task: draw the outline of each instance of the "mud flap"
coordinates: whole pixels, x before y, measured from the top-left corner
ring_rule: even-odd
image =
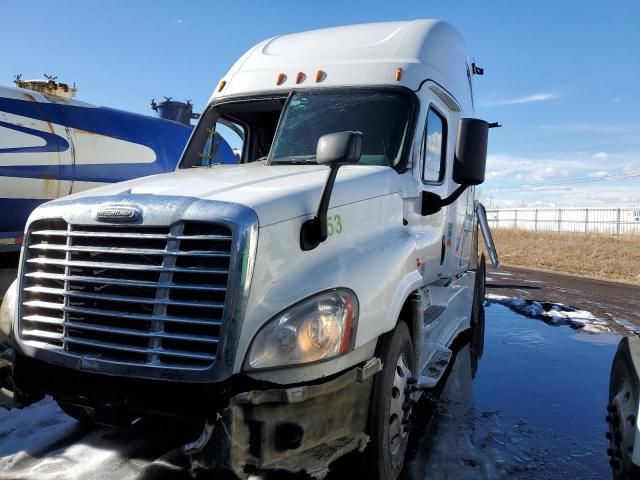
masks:
[[[486,211],[482,203],[476,200],[475,206],[476,213],[481,232],[493,267],[495,269],[499,268],[500,263],[495,245],[491,233],[486,214]]]
[[[361,367],[356,367],[326,383],[282,389],[247,391],[232,397],[228,406],[216,418],[207,422],[199,439],[185,446],[185,453],[189,455],[193,471],[217,469],[229,470],[242,479],[247,479],[249,475],[270,471],[305,472],[315,478],[322,478],[328,473],[330,464],[339,457],[354,450],[364,450],[368,441],[365,431],[374,375],[381,370],[381,361],[375,357]]]

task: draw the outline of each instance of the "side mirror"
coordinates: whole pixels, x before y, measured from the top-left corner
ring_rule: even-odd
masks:
[[[300,234],[300,242],[302,250],[312,250],[327,239],[327,212],[333,188],[338,171],[341,166],[358,163],[360,159],[363,135],[361,132],[347,131],[323,135],[318,141],[316,152],[316,162],[320,165],[326,165],[330,167],[330,171],[323,189],[316,214],[314,218],[305,222],[302,226]]]
[[[452,175],[453,180],[458,184],[466,186],[478,185],[484,182],[486,163],[489,123],[483,120],[470,118],[462,118],[459,124]]]
[[[339,166],[358,163],[360,159],[363,134],[360,132],[346,131],[327,134],[322,136],[318,141],[316,151],[316,162],[321,165],[335,166]]]
[[[443,207],[451,204],[462,194],[467,187],[482,184],[485,176],[489,123],[483,120],[471,118],[462,118],[459,123],[452,175],[452,179],[460,185],[451,195],[444,199],[435,193],[426,191],[422,192],[421,207],[421,213],[423,216],[435,214]]]

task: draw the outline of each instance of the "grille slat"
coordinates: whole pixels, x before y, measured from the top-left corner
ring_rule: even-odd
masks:
[[[200,269],[196,267],[183,268],[173,267],[165,268],[161,266],[137,264],[81,261],[72,261],[53,259],[40,257],[27,259],[27,263],[42,265],[48,265],[64,267],[71,267],[101,269],[110,270],[108,269],[119,270],[138,270],[159,273],[166,272],[208,274],[228,274],[228,270],[222,269]]]
[[[167,315],[160,316],[133,314],[125,312],[105,310],[106,309],[95,309],[79,307],[67,307],[66,309],[69,313],[73,313],[82,315],[105,316],[103,317],[123,318],[129,320],[151,321],[155,319],[159,319],[166,323],[172,323],[189,325],[210,326],[221,326],[221,320],[203,320],[185,317],[175,317]]]
[[[64,245],[48,244],[38,244],[34,245],[30,245],[28,249],[41,250],[50,250],[78,252],[99,253],[139,255],[176,256],[211,257],[219,257],[226,258],[230,257],[230,252],[202,251],[169,251],[157,249],[132,248],[104,247],[96,247],[72,246],[68,247]]]
[[[29,315],[24,317],[23,316],[23,321],[33,322],[40,323],[56,325],[62,325],[65,319],[62,318],[58,318],[40,315]]]
[[[147,354],[149,349],[127,346],[120,344],[93,341],[69,336],[64,340],[69,343],[87,346],[102,350],[115,350],[143,354]],[[157,355],[208,361],[210,362],[214,360],[216,355],[204,353],[186,352],[174,350],[160,349],[153,350]]]
[[[107,327],[71,321],[67,321],[65,325],[68,329],[88,330],[89,331],[109,333],[119,335],[129,335],[148,338],[153,337],[196,342],[215,344],[219,343],[219,339],[215,337],[182,334],[178,334],[162,332],[151,332],[139,330],[113,327]]]
[[[55,230],[32,231],[30,235],[43,236],[60,236],[104,238],[116,238],[147,239],[170,240],[176,239],[179,240],[214,240],[231,241],[233,236],[221,235],[195,235],[191,236],[185,235],[179,235],[147,234],[143,233],[139,234],[112,232],[102,232],[74,231],[70,232]]]
[[[49,273],[45,272],[34,272],[24,275],[27,277],[39,279],[47,279],[59,281],[70,281],[76,283],[86,283],[106,285],[121,285],[138,287],[161,288],[166,288],[180,290],[196,290],[216,292],[226,292],[226,285],[204,284],[190,284],[170,282],[165,283],[159,282],[140,281],[102,277],[97,278],[93,277],[77,276],[66,276],[62,274]]]
[[[34,329],[25,328],[21,333],[25,336],[32,337],[36,337],[45,339],[49,339],[62,340],[64,334],[49,331]]]
[[[126,302],[146,304],[153,304],[172,305],[190,307],[224,309],[224,303],[217,302],[213,303],[196,301],[184,301],[169,299],[161,299],[161,300],[112,295],[108,295],[97,293],[87,293],[80,291],[67,291],[63,289],[43,287],[36,286],[34,287],[27,287],[23,290],[30,292],[50,294],[67,296],[73,298],[92,299],[113,302]]]
[[[171,226],[93,225],[70,225],[61,219],[34,221],[26,238],[25,261],[23,265],[20,334],[26,342],[62,350],[67,354],[114,362],[184,369],[209,368],[216,359],[225,307],[233,238],[230,230],[222,225],[200,222],[179,222]]]
[[[56,303],[37,300],[27,301],[23,302],[23,306],[32,307],[44,309],[50,309],[64,311],[64,303]]]

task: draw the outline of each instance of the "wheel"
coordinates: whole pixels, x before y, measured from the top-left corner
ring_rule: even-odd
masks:
[[[619,345],[612,366],[610,381],[609,400],[606,419],[609,427],[606,435],[609,440],[609,448],[607,452],[610,458],[610,463],[613,473],[613,478],[617,480],[636,479],[640,478],[640,468],[632,462],[632,455],[634,447],[636,428],[636,417],[638,412],[639,386],[638,375],[635,370],[629,345],[630,340],[637,343],[638,339],[624,338]],[[634,448],[640,448],[639,444]]]
[[[396,480],[403,468],[409,436],[408,427],[402,422],[407,422],[411,413],[410,408],[409,395],[404,392],[414,371],[412,342],[407,324],[403,321],[399,321],[395,329],[384,338],[380,353],[380,357],[383,363],[383,370],[376,376],[369,416],[369,431],[371,438],[368,450],[368,464],[372,471],[367,477],[382,480]]]
[[[95,425],[96,422],[93,416],[86,408],[79,406],[67,403],[57,401],[58,405],[63,412],[77,420],[81,423],[85,425]]]

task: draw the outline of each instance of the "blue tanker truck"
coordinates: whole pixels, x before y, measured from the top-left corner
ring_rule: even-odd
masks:
[[[101,185],[174,170],[192,130],[188,120],[195,117],[191,112],[191,104],[166,100],[158,105],[153,102],[152,107],[159,112],[159,118],[93,105],[74,99],[76,87],[48,78],[44,80],[22,80],[18,75],[15,88],[0,86],[0,251],[18,251],[22,242],[24,225],[31,211],[44,202]],[[207,155],[202,155],[210,163],[235,163],[237,160],[227,142],[216,133]]]

